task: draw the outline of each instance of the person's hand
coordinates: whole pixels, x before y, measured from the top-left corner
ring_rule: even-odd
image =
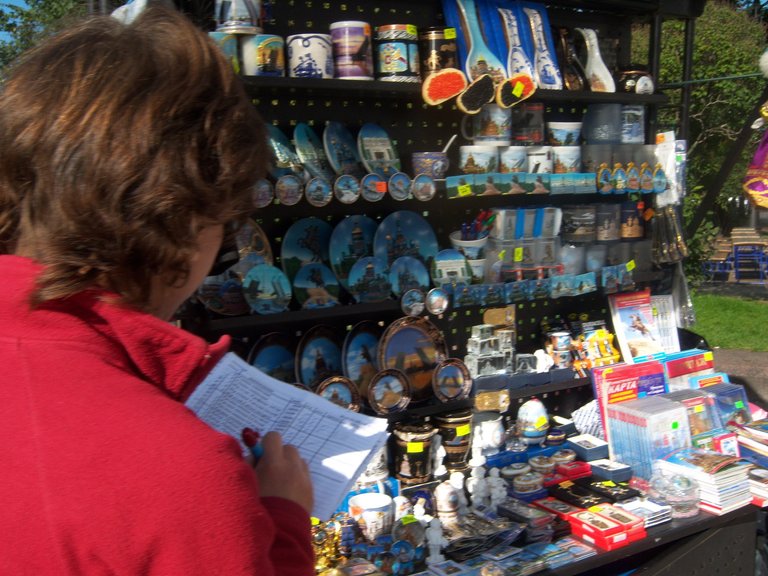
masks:
[[[314,501],[313,489],[307,464],[301,457],[294,446],[283,444],[281,436],[278,432],[269,432],[262,438],[261,443],[263,454],[255,465],[255,469],[260,483],[260,496],[265,497],[281,497],[294,501],[311,513]]]

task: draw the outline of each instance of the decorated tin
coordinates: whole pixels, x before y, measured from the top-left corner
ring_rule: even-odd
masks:
[[[596,204],[595,224],[596,228],[596,237],[597,241],[608,242],[619,240],[620,236],[619,228],[620,210],[620,205],[612,203],[610,204]]]
[[[280,77],[285,75],[284,41],[282,37],[270,34],[258,34],[256,35],[241,35],[240,44],[242,55],[242,70],[244,75]]]
[[[343,79],[351,79],[366,80],[373,79],[374,75],[373,56],[371,44],[371,24],[361,21],[341,21],[330,24],[333,47],[335,77]]]
[[[457,33],[455,28],[438,26],[424,29],[418,34],[418,50],[420,57],[420,72],[425,77],[430,73],[447,68],[458,68],[456,37]]]
[[[374,56],[375,78],[379,80],[398,82],[420,82],[419,68],[418,39],[416,26],[409,24],[388,24],[376,27],[374,43]]]

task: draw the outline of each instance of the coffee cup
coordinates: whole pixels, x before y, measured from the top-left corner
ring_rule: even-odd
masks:
[[[511,109],[501,107],[496,104],[485,104],[478,114],[466,115],[461,120],[461,131],[464,138],[471,141],[476,145],[508,146],[511,142],[512,133],[511,114]]]
[[[411,157],[413,175],[426,174],[435,179],[444,179],[449,167],[449,161],[447,153],[442,151],[432,151],[430,152],[412,152]]]
[[[286,39],[286,43],[288,59],[288,71],[290,77],[303,78],[334,78],[334,68],[332,39],[329,34],[306,33],[290,35]]]
[[[390,533],[394,522],[394,501],[389,495],[376,492],[356,494],[349,499],[349,513],[360,527],[363,535],[369,542],[373,542],[378,536]]]
[[[492,172],[496,172],[498,164],[498,148],[493,145],[467,145],[459,147],[459,167],[460,171],[466,174],[480,174]]]
[[[581,146],[552,146],[553,153],[554,173],[577,173],[581,171]]]
[[[582,126],[582,122],[553,122],[547,122],[547,137],[550,144],[554,146],[574,146],[580,144]]]
[[[499,147],[499,172],[504,173],[515,173],[527,171],[527,161],[526,146],[513,146]]]

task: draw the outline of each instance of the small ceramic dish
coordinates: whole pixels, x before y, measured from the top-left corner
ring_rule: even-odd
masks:
[[[386,369],[377,373],[371,381],[368,390],[368,403],[375,412],[380,415],[387,415],[404,410],[410,402],[411,398],[411,393],[409,381],[405,374],[399,370],[393,369]]]

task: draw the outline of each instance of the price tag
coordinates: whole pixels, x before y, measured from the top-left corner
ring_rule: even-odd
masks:
[[[673,421],[671,424],[671,428],[674,430],[678,429],[679,425],[680,424],[676,421]]]
[[[457,32],[455,28],[445,28],[444,33],[445,39],[449,40],[452,39],[456,39],[457,35]]]
[[[462,437],[467,435],[470,434],[471,428],[469,424],[465,424],[465,425],[458,426],[456,429],[456,437]]]
[[[514,250],[514,262],[522,262],[524,253],[523,248],[524,247],[516,247]]]
[[[316,526],[320,524],[320,520],[319,519],[315,517],[311,517],[311,524],[312,526]]]
[[[466,185],[462,185],[457,188],[458,196],[462,197],[469,196],[473,194],[472,190],[472,186],[468,184],[464,184]]]
[[[412,515],[404,515],[400,520],[402,525],[405,525],[416,522],[418,521],[416,517]]]
[[[387,191],[387,182],[385,181],[376,181],[375,186],[376,191],[382,193],[386,193]]]
[[[559,485],[564,488],[569,488],[569,487],[573,486],[574,483],[572,481],[568,480],[565,481],[560,483]]]
[[[739,400],[734,403],[735,408],[740,409],[741,409],[745,406],[744,405],[743,401]]]
[[[609,480],[605,481],[604,480],[601,484],[607,487],[615,487],[616,485],[617,484],[613,481]]]
[[[407,453],[420,453],[424,452],[424,442],[407,442]]]
[[[418,34],[416,25],[409,24],[407,25],[406,26],[406,30],[408,34],[415,36]]]
[[[631,272],[632,271],[635,269],[636,265],[634,260],[630,260],[626,265],[626,270]]]
[[[710,362],[714,360],[713,352],[711,351],[706,351],[703,355],[704,360]]]
[[[703,405],[696,405],[694,408],[694,412],[697,413],[703,412],[705,409]]]
[[[540,416],[535,420],[534,425],[537,428],[541,428],[547,425],[548,421],[547,417],[545,416]]]
[[[512,92],[515,97],[519,98],[522,94],[525,88],[522,82],[516,82],[514,85]]]

